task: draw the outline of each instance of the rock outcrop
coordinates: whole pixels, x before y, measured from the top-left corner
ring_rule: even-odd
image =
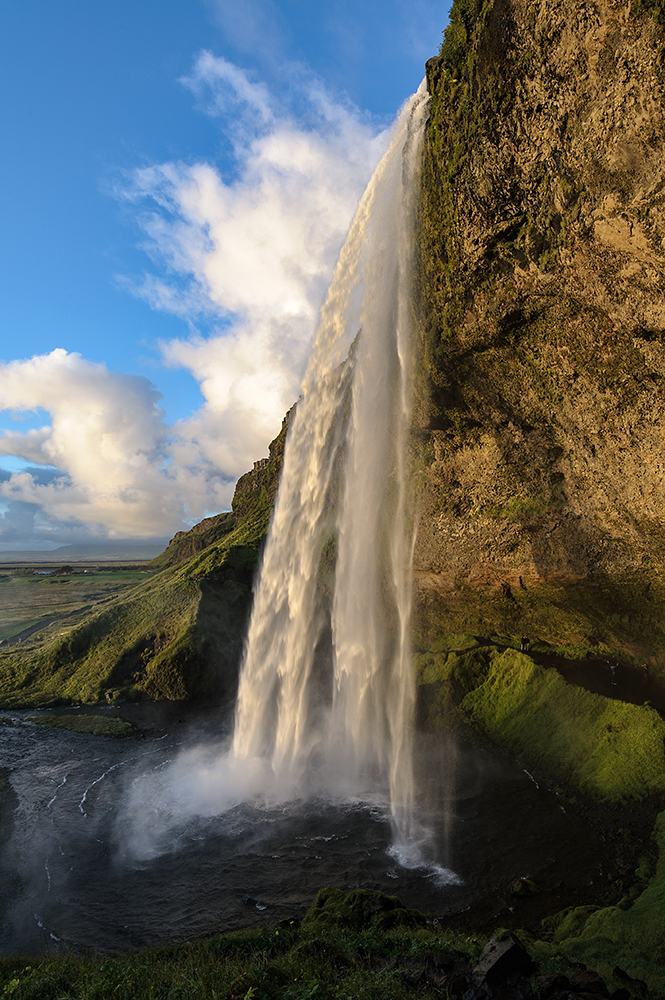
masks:
[[[529,631],[551,641],[624,649],[657,662],[665,646],[660,624],[665,593],[665,162],[661,6],[606,0],[456,0],[440,55],[426,66],[432,106],[426,142],[419,227],[417,304],[421,347],[415,429],[420,515],[415,559],[420,630]]]
[[[232,502],[232,510],[203,519],[188,531],[177,532],[165,550],[148,565],[152,568],[160,569],[182,563],[219,541],[239,526],[245,517],[259,508],[266,510],[272,506],[278,489],[287,430],[295,409],[295,403],[284,418],[280,432],[269,446],[269,456],[254,462],[253,469],[240,477],[236,485]]]

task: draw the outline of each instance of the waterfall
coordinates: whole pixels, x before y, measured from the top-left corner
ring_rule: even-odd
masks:
[[[410,417],[412,370],[411,286],[415,208],[428,99],[424,84],[402,110],[392,130],[390,143],[364,194],[337,263],[322,312],[300,399],[289,431],[280,486],[262,563],[240,679],[232,753],[237,758],[260,758],[270,763],[277,795],[303,795],[316,790],[359,796],[388,790],[396,836],[405,843],[410,837],[413,788],[411,730],[415,694],[409,642],[413,532],[408,529],[406,438]]]

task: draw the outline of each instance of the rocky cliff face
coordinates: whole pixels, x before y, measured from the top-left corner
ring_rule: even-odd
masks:
[[[149,564],[151,568],[160,569],[182,563],[219,541],[240,526],[245,518],[260,509],[266,512],[272,506],[277,492],[282,465],[285,441],[290,420],[295,410],[295,403],[284,418],[280,432],[269,446],[269,457],[255,461],[252,470],[241,476],[236,485],[231,510],[204,519],[189,530],[177,532],[165,550]]]
[[[605,0],[456,0],[441,52],[426,68],[433,103],[426,144],[419,234],[418,301],[421,352],[415,432],[420,481],[416,569],[421,627],[538,631],[544,639],[588,645],[619,644],[637,654],[658,656],[665,646],[660,626],[665,558],[665,149],[660,6]]]

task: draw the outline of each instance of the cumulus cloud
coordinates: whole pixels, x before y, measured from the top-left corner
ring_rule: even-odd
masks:
[[[229,484],[216,469],[190,449],[186,460],[174,465],[171,452],[179,441],[169,436],[159,404],[160,395],[146,377],[111,372],[103,365],[87,361],[80,356],[57,348],[50,354],[0,365],[0,408],[23,411],[40,407],[50,413],[51,425],[25,432],[5,431],[0,435],[0,455],[17,455],[39,466],[55,467],[61,473],[47,478],[25,471],[14,472],[0,484],[0,495],[26,518],[43,511],[42,535],[53,525],[78,523],[93,528],[95,533],[108,537],[138,537],[163,536],[179,525],[188,509],[199,516],[211,502],[219,509],[229,498]]]
[[[265,87],[225,59],[203,52],[185,83],[210,114],[219,119],[234,148],[236,173],[227,181],[211,163],[168,163],[137,170],[118,193],[123,198],[144,207],[139,220],[147,238],[144,247],[161,270],[133,283],[133,290],[156,308],[185,317],[193,324],[204,317],[214,328],[207,337],[196,333],[161,345],[165,363],[187,369],[200,383],[206,405],[192,420],[177,427],[181,435],[193,434],[202,452],[232,476],[242,472],[278,429],[283,415],[297,397],[317,317],[338,252],[361,194],[385,143],[355,111],[331,100],[320,85],[305,82],[297,68],[293,68],[295,111],[276,101]]]
[[[199,382],[205,403],[198,412],[168,428],[155,387],[145,377],[118,373],[61,349],[30,359],[0,364],[0,411],[46,410],[51,421],[39,428],[0,431],[0,455],[12,455],[56,472],[48,478],[24,468],[0,482],[0,497],[24,524],[39,512],[41,535],[75,524],[100,537],[161,537],[211,512],[229,507],[235,479],[263,454],[297,396],[318,313],[339,250],[361,194],[385,142],[355,110],[332,101],[321,87],[306,80],[301,70],[291,67],[291,97],[276,99],[264,85],[224,59],[204,51],[183,83],[221,128],[233,151],[230,173],[223,176],[216,164],[171,162],[144,167],[126,176],[113,192],[135,212],[153,268],[141,277],[123,278],[124,285],[156,309],[181,316],[187,323],[188,335],[161,344],[164,364],[184,368]]]

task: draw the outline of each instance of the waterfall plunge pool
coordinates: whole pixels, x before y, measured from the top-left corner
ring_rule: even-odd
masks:
[[[488,926],[532,923],[547,912],[590,900],[609,851],[597,834],[521,768],[466,740],[430,734],[416,735],[416,817],[430,833],[427,851],[432,864],[411,868],[401,866],[392,849],[388,801],[312,800],[282,803],[240,802],[215,815],[213,786],[206,816],[189,816],[166,799],[182,794],[167,778],[176,761],[196,760],[201,748],[220,744],[219,712],[170,705],[98,710],[123,717],[139,726],[138,735],[115,740],[39,726],[27,719],[31,712],[3,712],[14,724],[0,726],[0,759],[13,791],[3,796],[0,823],[0,951],[4,954],[38,954],[45,949],[120,951],[175,942],[240,927],[301,917],[321,886],[373,888],[394,895],[431,918],[449,919],[454,926]],[[530,878],[542,892],[525,898],[511,892],[510,883],[519,878]]]

